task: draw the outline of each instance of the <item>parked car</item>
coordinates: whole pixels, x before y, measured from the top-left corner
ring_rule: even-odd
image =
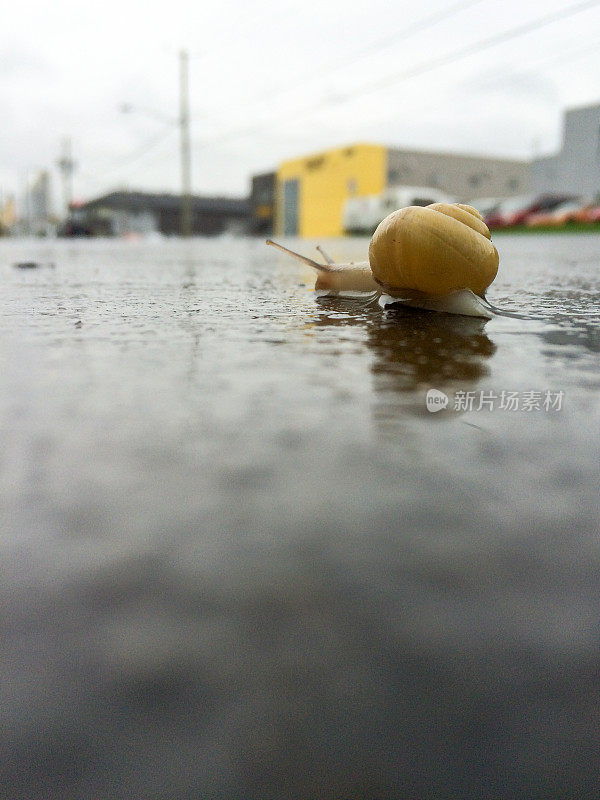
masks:
[[[502,202],[497,209],[484,219],[490,229],[504,228],[524,224],[527,218],[533,213],[548,211],[573,198],[571,195],[542,195],[534,196],[530,195],[510,198]]]
[[[477,198],[466,201],[466,204],[471,206],[478,210],[481,215],[485,218],[488,217],[498,209],[504,198],[497,198],[485,197],[483,198]]]
[[[600,222],[600,205],[594,204],[590,204],[581,209],[576,215],[576,221],[587,223],[596,223]]]
[[[558,205],[554,209],[532,213],[527,216],[524,223],[529,227],[548,226],[560,226],[577,220],[577,214],[582,211],[582,205],[581,201],[569,200]]]

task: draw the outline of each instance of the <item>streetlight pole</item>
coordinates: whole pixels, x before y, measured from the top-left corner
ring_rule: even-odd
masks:
[[[193,227],[191,179],[191,152],[190,129],[189,92],[189,58],[187,50],[183,49],[179,52],[180,70],[180,107],[178,121],[170,120],[171,124],[178,124],[180,131],[181,188],[180,205],[180,229],[181,235],[187,237],[191,236]],[[152,110],[139,108],[128,103],[120,105],[120,111],[125,114],[134,111],[140,111],[165,121],[164,116]]]
[[[189,83],[188,79],[189,65],[188,54],[186,50],[180,50],[180,115],[179,119],[181,139],[181,179],[182,183],[181,200],[181,236],[189,237],[192,233],[192,208],[191,185],[191,159],[190,136],[189,93]]]

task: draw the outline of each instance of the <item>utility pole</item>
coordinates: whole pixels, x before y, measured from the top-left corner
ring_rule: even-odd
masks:
[[[181,137],[181,178],[182,182],[181,201],[181,236],[189,237],[192,233],[192,208],[191,185],[191,160],[190,137],[189,94],[189,84],[188,77],[189,67],[188,54],[186,50],[180,50],[180,116],[179,120]]]
[[[57,164],[62,174],[63,184],[63,196],[66,216],[68,217],[72,200],[72,178],[75,167],[75,163],[72,158],[71,138],[65,138],[62,143],[62,154]]]

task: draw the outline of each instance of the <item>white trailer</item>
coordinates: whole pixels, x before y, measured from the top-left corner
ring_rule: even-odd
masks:
[[[424,206],[437,202],[455,202],[456,199],[434,187],[394,186],[388,188],[378,195],[369,195],[349,198],[344,205],[343,217],[344,229],[347,234],[371,234],[380,222],[389,214],[398,209],[411,205]]]

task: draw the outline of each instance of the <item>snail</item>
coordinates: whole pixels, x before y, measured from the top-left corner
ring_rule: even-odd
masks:
[[[475,208],[462,204],[435,203],[425,207],[411,206],[392,212],[377,227],[370,242],[368,262],[336,264],[318,247],[326,263],[321,263],[294,252],[271,240],[267,243],[308,264],[319,272],[314,289],[328,291],[379,292],[381,306],[398,303],[429,310],[489,318],[493,316],[492,309],[485,299],[485,292],[497,275],[499,257],[483,218]]]

